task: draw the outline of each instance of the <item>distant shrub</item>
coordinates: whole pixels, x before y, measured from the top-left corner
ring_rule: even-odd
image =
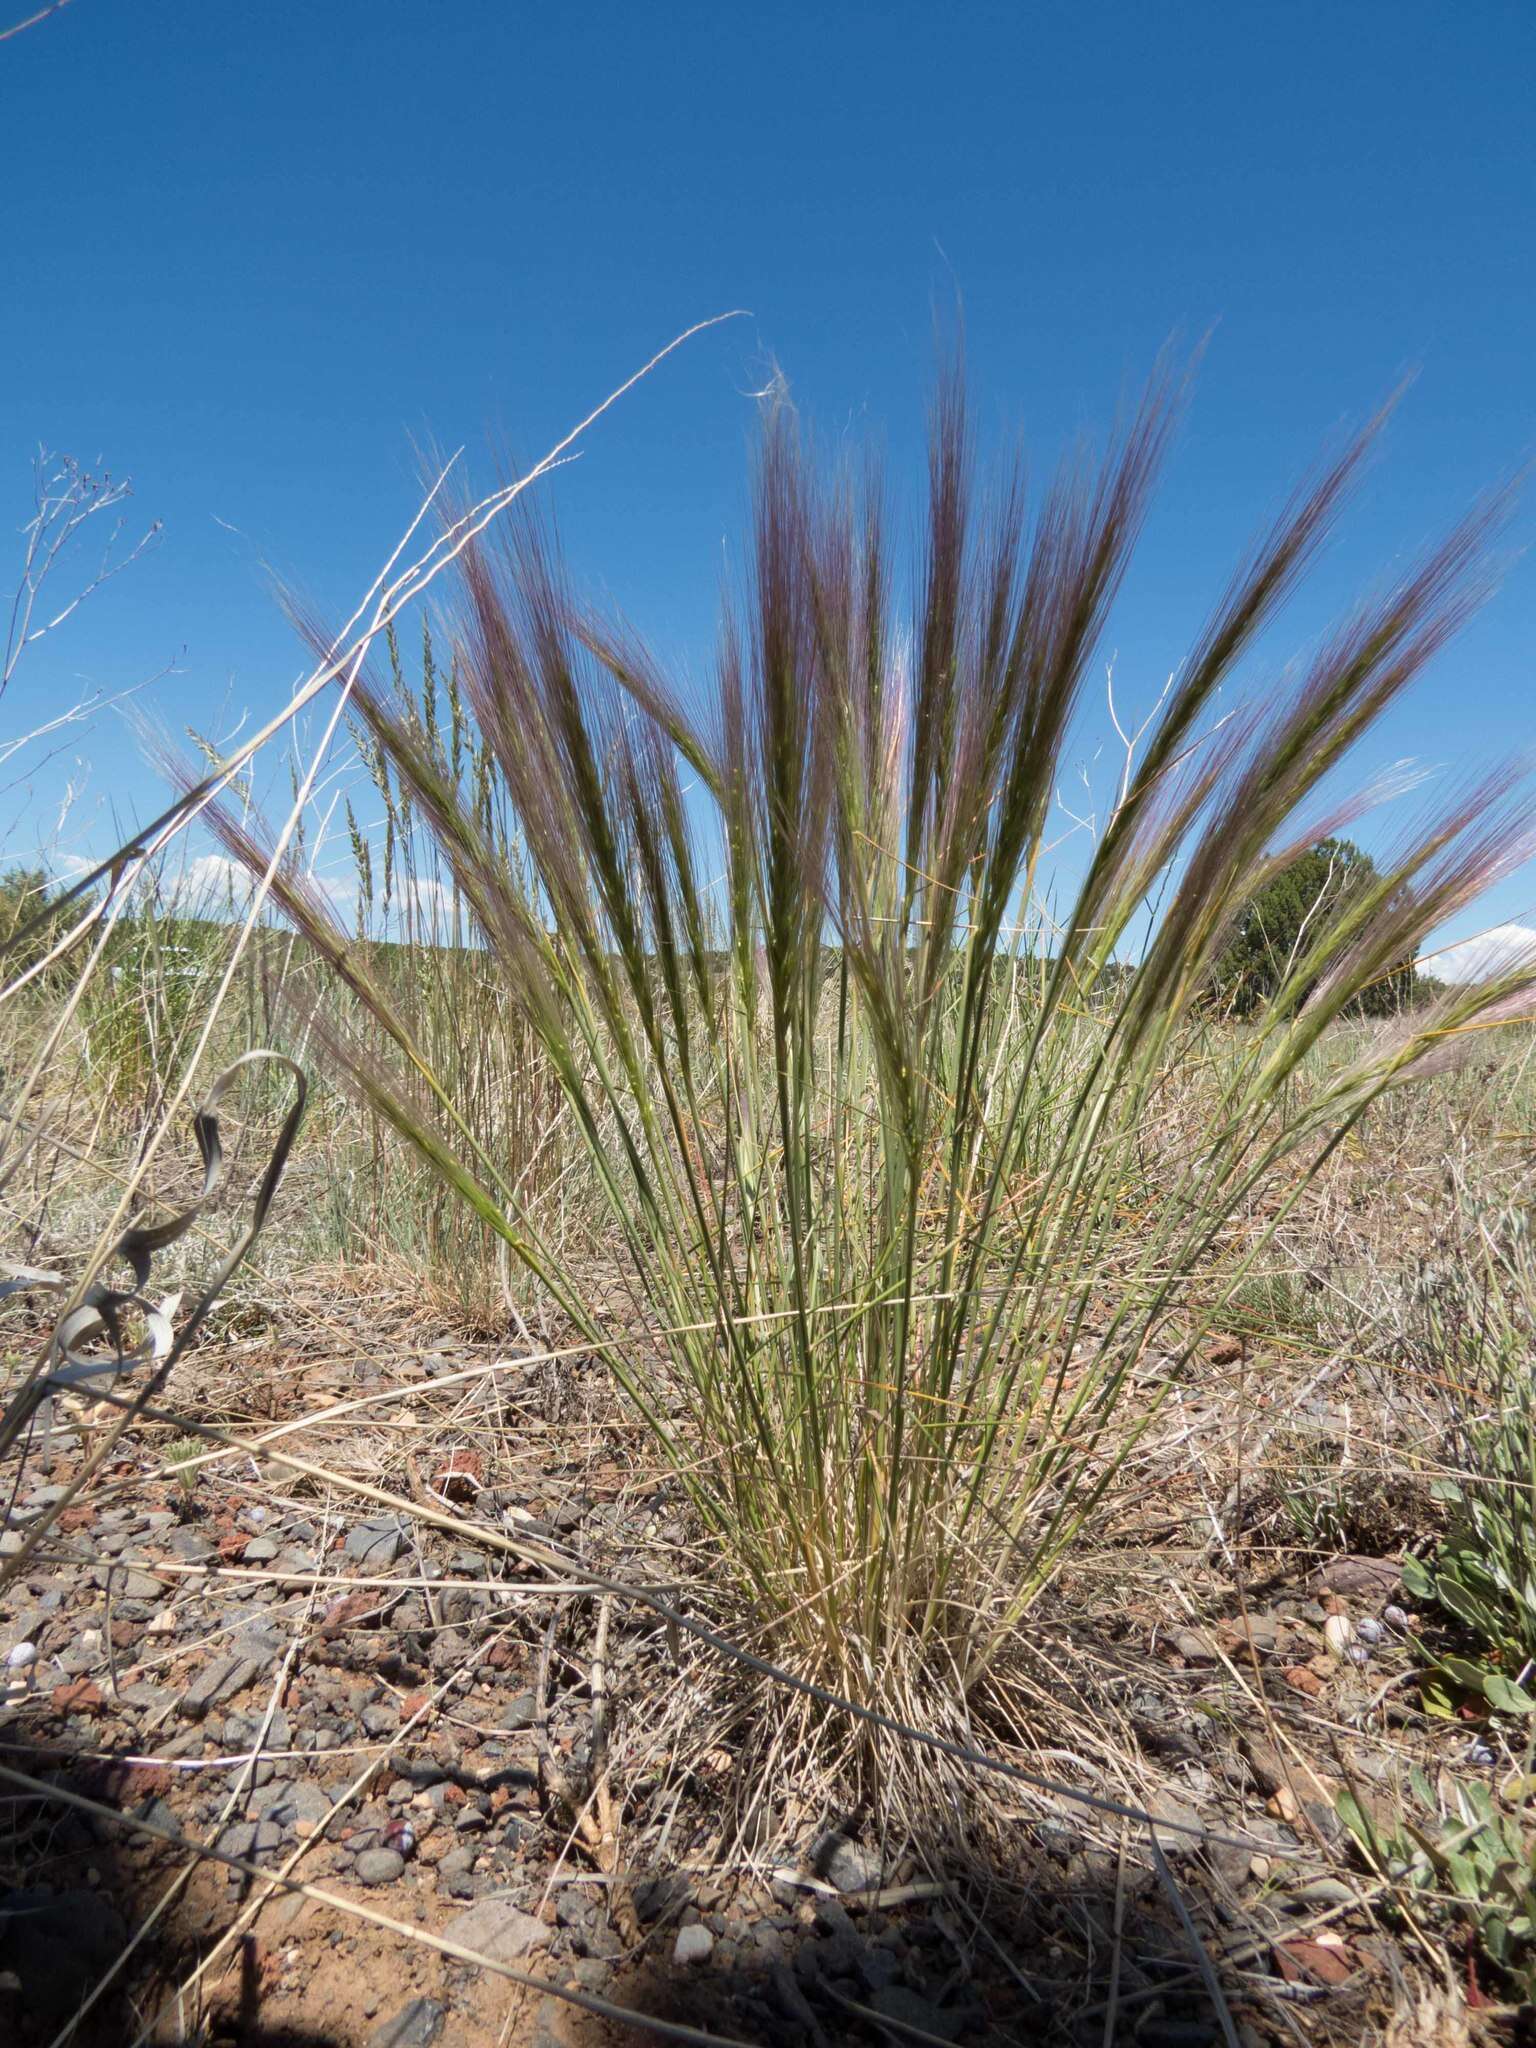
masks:
[[[45,917],[31,932],[25,929],[50,908],[53,887],[45,870],[37,866],[17,866],[0,875],[0,971],[7,982],[42,958],[57,935],[56,921]]]
[[[1372,858],[1349,840],[1331,838],[1320,841],[1267,882],[1247,903],[1211,975],[1215,1001],[1239,1019],[1251,1016],[1290,979],[1292,969],[1338,917],[1366,897],[1381,880]],[[1423,995],[1410,960],[1363,986],[1348,1007],[1350,1015],[1373,1017],[1396,1015]]]

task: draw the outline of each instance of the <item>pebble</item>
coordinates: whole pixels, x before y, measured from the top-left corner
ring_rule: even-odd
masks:
[[[1166,1856],[1171,1859],[1191,1854],[1200,1847],[1206,1832],[1205,1824],[1196,1810],[1172,1792],[1160,1791],[1147,1798],[1146,1811],[1156,1820],[1162,1822],[1168,1831],[1159,1833],[1158,1840]]]
[[[417,1996],[371,2032],[368,2038],[368,2048],[431,2048],[438,2038],[446,2015],[446,2008],[436,2000]]]
[[[1216,1645],[1204,1631],[1184,1627],[1173,1632],[1171,1639],[1173,1647],[1189,1666],[1214,1666],[1219,1660]]]
[[[130,1567],[125,1569],[121,1580],[114,1578],[114,1594],[125,1601],[157,1601],[166,1591],[163,1581],[144,1572]]]
[[[398,1522],[390,1518],[361,1523],[349,1532],[344,1545],[347,1556],[375,1570],[393,1563],[405,1549],[405,1538]]]
[[[364,1851],[357,1857],[354,1868],[358,1881],[367,1886],[379,1886],[393,1882],[401,1876],[405,1867],[404,1859],[395,1849],[379,1847]]]
[[[22,1641],[13,1646],[7,1655],[6,1662],[7,1669],[17,1673],[35,1664],[38,1654],[36,1645],[29,1641]]]
[[[813,1852],[813,1866],[843,1893],[870,1891],[878,1888],[883,1879],[883,1863],[879,1852],[841,1837],[829,1837],[818,1844]]]
[[[270,1537],[256,1536],[248,1541],[242,1554],[242,1563],[258,1563],[269,1562],[275,1559],[279,1552],[279,1546]]]
[[[476,1902],[466,1911],[456,1914],[443,1930],[448,1940],[496,1962],[510,1963],[549,1944],[553,1930],[503,1896],[492,1894]]]
[[[1343,1658],[1354,1638],[1355,1630],[1347,1615],[1333,1614],[1326,1619],[1323,1629],[1324,1639],[1330,1652],[1336,1657]]]
[[[679,1930],[674,1947],[674,1962],[680,1966],[698,1965],[707,1961],[713,1952],[714,1938],[709,1929],[701,1923],[683,1927]]]

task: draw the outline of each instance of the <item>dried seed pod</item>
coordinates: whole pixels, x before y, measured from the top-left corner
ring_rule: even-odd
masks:
[[[1347,1615],[1333,1614],[1328,1616],[1323,1627],[1324,1639],[1330,1652],[1337,1657],[1343,1658],[1355,1636],[1354,1628]]]
[[[1386,1638],[1387,1629],[1383,1622],[1373,1617],[1362,1617],[1355,1625],[1355,1633],[1360,1642],[1369,1645],[1377,1645]]]
[[[1406,1633],[1410,1625],[1408,1614],[1399,1606],[1390,1603],[1383,1610],[1382,1619],[1388,1627],[1399,1633]]]

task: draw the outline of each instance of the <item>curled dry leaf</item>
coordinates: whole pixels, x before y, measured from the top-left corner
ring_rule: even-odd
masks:
[[[451,1501],[462,1504],[472,1502],[483,1489],[485,1482],[483,1461],[477,1453],[467,1449],[457,1449],[440,1462],[433,1472],[432,1483],[433,1489]]]

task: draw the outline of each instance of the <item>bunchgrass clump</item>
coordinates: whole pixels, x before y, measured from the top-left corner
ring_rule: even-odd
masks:
[[[1147,509],[1175,406],[1160,379],[1096,465],[1064,468],[1033,512],[1016,476],[981,494],[958,384],[936,402],[921,564],[908,589],[878,493],[821,477],[782,405],[767,418],[746,590],[728,614],[712,688],[680,686],[636,638],[579,605],[535,520],[462,552],[452,662],[473,744],[456,749],[389,676],[366,680],[357,699],[378,760],[435,844],[499,997],[532,1037],[608,1220],[635,1314],[620,1338],[588,1309],[582,1264],[478,1126],[377,962],[294,872],[277,894],[335,971],[329,1037],[378,1108],[533,1273],[606,1360],[666,1451],[771,1653],[842,1692],[948,1728],[969,1726],[1050,1582],[1224,1298],[1328,1149],[1388,1087],[1444,1057],[1474,1017],[1525,1001],[1520,975],[1379,1028],[1319,1086],[1291,1086],[1332,1022],[1510,859],[1515,830],[1503,780],[1424,826],[1305,933],[1269,1003],[1238,1032],[1204,998],[1236,916],[1272,876],[1359,807],[1318,805],[1321,787],[1480,599],[1499,503],[1484,505],[1263,692],[1260,710],[1232,716],[1223,694],[1330,532],[1372,435],[1316,475],[1257,543],[1183,661],[1066,900],[1051,863],[1054,798],[1097,648]],[[1210,1080],[1193,1121],[1181,1080],[1204,1062]],[[226,817],[228,844],[263,862],[245,827]]]

